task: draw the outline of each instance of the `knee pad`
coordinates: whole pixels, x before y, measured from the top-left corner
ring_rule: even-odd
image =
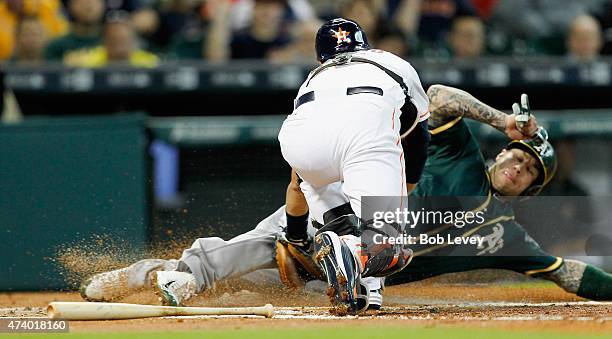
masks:
[[[317,235],[323,232],[328,231],[332,231],[340,236],[345,235],[352,235],[359,236],[361,233],[361,221],[356,215],[352,214],[350,215],[342,216],[322,226],[316,233]]]
[[[316,233],[317,235],[326,231],[331,231],[340,236],[345,235],[351,235],[360,236],[362,232],[362,221],[354,212],[350,206],[350,203],[346,203],[330,210],[324,213],[323,217],[325,224],[323,225],[313,221],[313,226],[318,229]]]

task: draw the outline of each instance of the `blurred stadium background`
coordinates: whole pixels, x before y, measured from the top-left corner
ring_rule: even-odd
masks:
[[[498,108],[508,110],[521,93],[528,93],[538,120],[548,128],[559,152],[560,166],[556,179],[543,194],[595,197],[612,197],[612,0],[176,0],[0,0],[0,84],[2,121],[0,135],[0,290],[56,289],[68,286],[51,260],[62,247],[103,234],[137,252],[185,236],[232,236],[249,229],[283,203],[290,170],[281,157],[276,137],[284,116],[290,113],[297,88],[315,64],[314,35],[322,20],[341,15],[358,21],[368,33],[371,44],[409,59],[419,72],[424,86],[440,83],[462,88]],[[537,210],[544,214],[563,210],[561,222],[580,229],[594,213],[610,227],[610,207],[595,203],[587,206],[563,206]],[[489,157],[505,143],[502,136],[475,124],[472,131],[480,135],[484,152]],[[525,217],[526,227],[540,241],[546,240],[531,217]],[[590,257],[611,269],[610,253],[608,257]]]

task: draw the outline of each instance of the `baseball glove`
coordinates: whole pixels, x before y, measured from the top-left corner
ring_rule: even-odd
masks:
[[[311,256],[312,249],[312,245],[303,247],[292,244],[283,238],[276,241],[276,260],[279,271],[280,279],[287,288],[292,291],[299,291],[304,288],[305,283],[312,280],[326,280],[322,272]]]

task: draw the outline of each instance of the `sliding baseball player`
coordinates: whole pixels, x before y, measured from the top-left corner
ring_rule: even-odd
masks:
[[[535,195],[552,179],[556,162],[553,150],[542,131],[534,139],[526,139],[522,131],[527,127],[526,135],[538,131],[534,118],[522,129],[516,127],[516,116],[530,110],[526,102],[510,116],[479,101],[468,93],[451,87],[435,85],[428,90],[431,115],[429,126],[432,137],[427,164],[422,179],[415,192],[415,196],[480,196],[490,209],[487,221],[477,229],[454,229],[438,230],[439,234],[470,233],[486,240],[471,247],[445,244],[415,247],[415,256],[409,268],[386,278],[387,285],[413,282],[441,274],[487,268],[512,270],[534,277],[553,281],[565,290],[585,298],[596,300],[612,300],[612,275],[592,266],[576,260],[566,260],[546,253],[540,247],[513,218],[512,209],[502,203],[509,197]],[[286,204],[258,224],[255,229],[228,241],[217,238],[198,238],[179,260],[145,259],[125,268],[95,275],[84,282],[81,289],[82,298],[94,301],[112,301],[144,288],[150,288],[154,275],[162,275],[163,281],[183,281],[175,291],[177,305],[197,294],[214,287],[216,282],[232,278],[243,277],[249,280],[250,272],[276,267],[280,279],[289,289],[300,290],[309,279],[324,279],[311,258],[312,249],[310,241],[290,243],[285,235],[288,223],[295,226],[307,223],[309,240],[315,232],[307,215],[308,208],[299,187],[298,178],[294,175],[287,191]],[[464,119],[473,119],[493,126],[513,139],[505,149],[501,151],[492,167],[487,168],[476,141],[465,124]],[[364,288],[360,290],[361,308],[379,308],[382,303],[381,280],[377,278],[367,278]],[[337,208],[344,209],[341,183],[337,183],[330,192],[337,192]]]

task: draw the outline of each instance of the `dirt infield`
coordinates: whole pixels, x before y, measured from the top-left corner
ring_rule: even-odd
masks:
[[[272,303],[277,307],[273,320],[254,317],[215,316],[199,316],[111,321],[71,321],[71,331],[80,332],[153,331],[217,329],[299,328],[357,326],[376,327],[382,326],[405,327],[454,327],[499,328],[514,330],[545,330],[578,333],[612,333],[612,303],[587,302],[548,283],[528,283],[484,284],[480,283],[462,284],[429,281],[387,288],[385,292],[385,306],[381,311],[371,312],[358,316],[338,318],[329,314],[324,296],[312,294],[299,296],[276,293],[251,292],[247,291],[225,292],[198,297],[192,305],[225,306],[242,306]],[[80,301],[78,294],[73,292],[17,292],[0,294],[0,317],[45,317],[44,307],[51,301]],[[126,299],[122,302],[155,303],[154,295],[144,292]]]

